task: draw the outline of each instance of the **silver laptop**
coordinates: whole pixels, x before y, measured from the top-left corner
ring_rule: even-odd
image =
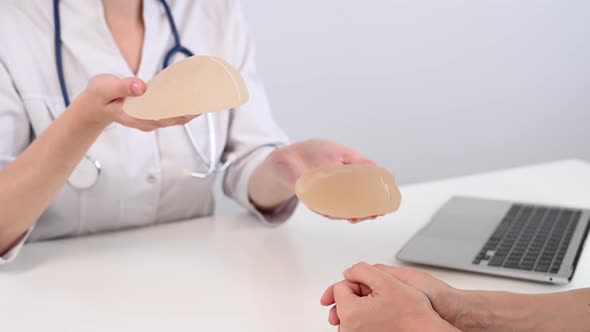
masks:
[[[412,238],[397,254],[398,259],[405,262],[428,265],[550,283],[568,283],[573,276],[590,227],[590,210],[571,208],[462,197],[454,197],[439,210],[428,225]]]

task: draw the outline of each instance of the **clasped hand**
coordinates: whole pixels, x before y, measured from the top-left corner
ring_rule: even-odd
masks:
[[[329,313],[329,323],[335,326],[339,326],[339,332],[379,332],[402,331],[458,331],[451,323],[455,321],[458,313],[458,307],[454,301],[456,290],[425,273],[415,270],[378,265],[373,266],[365,263],[359,263],[344,272],[344,280],[333,285],[326,290],[321,299],[321,304],[325,306],[333,305]]]

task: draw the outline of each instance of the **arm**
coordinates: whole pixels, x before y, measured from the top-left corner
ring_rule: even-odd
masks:
[[[0,206],[4,207],[0,211],[0,254],[9,249],[37,220],[61,188],[91,145],[97,138],[105,127],[107,123],[94,121],[89,117],[91,113],[84,110],[87,96],[82,96],[61,116],[15,160],[0,172],[0,185],[3,189],[0,193]]]
[[[388,266],[378,264],[377,268],[393,276],[406,284],[423,292],[429,299],[435,311],[444,319],[462,331],[466,332],[493,331],[510,331],[514,332],[527,331],[543,332],[556,331],[569,331],[573,332],[590,331],[590,288],[558,293],[539,295],[489,291],[468,291],[456,289],[422,271],[408,268]]]
[[[232,112],[228,141],[225,153],[236,155],[239,162],[229,167],[224,179],[224,189],[227,194],[235,198],[244,206],[262,211],[276,212],[285,207],[295,207],[288,202],[294,202],[294,188],[297,180],[307,169],[328,165],[335,165],[345,163],[372,163],[351,149],[337,144],[320,140],[312,140],[290,145],[286,135],[273,120],[265,90],[257,74],[253,42],[241,10],[239,1],[234,1],[232,19],[228,29],[234,55],[232,62],[240,71],[244,77],[249,88],[251,100],[247,104]],[[289,213],[280,213],[284,217]]]
[[[590,288],[565,292],[540,295],[527,295],[503,292],[465,291],[460,291],[460,296],[465,299],[462,312],[458,317],[457,326],[463,331],[533,331],[537,332],[552,331],[566,331],[575,332],[590,331]]]
[[[239,69],[245,79],[250,92],[250,102],[231,113],[229,132],[225,154],[233,154],[238,160],[228,168],[224,178],[224,192],[261,217],[275,221],[284,221],[296,205],[294,189],[297,180],[307,169],[329,165],[364,163],[372,163],[351,149],[328,141],[312,140],[290,145],[286,135],[273,120],[265,90],[257,73],[254,58],[254,48],[238,1],[234,1],[228,32],[234,55],[231,61],[235,67]],[[263,216],[259,212],[272,212]]]
[[[233,1],[230,6],[228,22],[226,28],[227,44],[231,46],[231,56],[229,60],[241,73],[245,80],[250,92],[250,99],[248,103],[231,112],[227,144],[224,152],[225,156],[232,155],[235,161],[228,169],[224,176],[224,192],[243,206],[255,213],[264,220],[273,219],[268,221],[284,221],[289,213],[282,214],[279,218],[258,213],[274,210],[272,208],[289,199],[294,194],[275,181],[270,181],[263,175],[269,171],[268,165],[262,166],[270,157],[276,149],[289,143],[287,136],[276,123],[273,119],[265,89],[257,72],[255,61],[254,45],[240,5],[240,1]],[[272,201],[261,200],[260,195],[264,188],[273,195]]]
[[[125,97],[140,95],[145,92],[145,84],[136,78],[120,79],[110,75],[101,75],[92,79],[87,88],[59,118],[55,121],[38,137],[12,162],[0,171],[0,231],[0,255],[8,251],[36,221],[47,208],[92,144],[110,123],[117,122],[127,126],[147,131],[170,125],[184,124],[192,119],[183,117],[158,121],[145,121],[132,118],[123,112],[122,103]],[[20,129],[15,127],[1,117],[5,122],[1,123],[8,136],[19,136],[16,132]],[[8,76],[6,72],[0,72],[0,80],[4,81],[2,86],[13,86],[5,83]],[[0,91],[3,97],[17,94],[13,91]],[[7,150],[18,155],[18,151]]]

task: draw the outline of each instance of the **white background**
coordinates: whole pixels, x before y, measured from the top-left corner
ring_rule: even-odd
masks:
[[[315,137],[328,138],[356,148],[396,174],[400,183],[408,183],[569,157],[590,158],[590,1],[584,0],[406,0],[243,0],[243,6],[256,41],[259,70],[267,86],[276,119],[295,141]],[[225,209],[228,203],[222,202],[220,208]]]

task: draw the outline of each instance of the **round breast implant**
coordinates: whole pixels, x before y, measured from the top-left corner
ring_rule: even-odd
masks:
[[[222,59],[208,56],[193,56],[176,63],[165,69],[157,75],[147,84],[148,88],[143,96],[126,98],[123,109],[130,115],[136,118],[148,120],[156,120],[181,116],[202,114],[227,110],[244,104],[248,101],[249,96],[245,81],[238,70]]]
[[[339,219],[357,219],[385,215],[396,211],[401,203],[401,194],[397,186],[395,178],[389,171],[380,167],[369,165],[339,165],[314,169],[301,176],[296,184],[296,195],[308,208],[317,213]]]

